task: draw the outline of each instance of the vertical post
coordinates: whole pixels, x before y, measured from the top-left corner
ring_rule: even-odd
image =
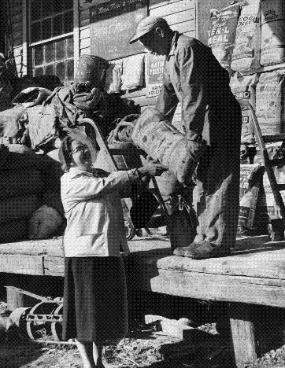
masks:
[[[28,23],[27,25],[28,20],[27,11],[28,13],[27,5],[27,1],[23,0],[22,5],[22,35],[22,62],[22,75],[20,76],[27,75],[28,71]]]
[[[239,303],[230,303],[229,311],[230,315],[230,323],[231,327],[232,339],[234,351],[236,364],[237,368],[243,368],[247,366],[245,365],[251,364],[255,361],[257,357],[256,352],[255,337],[254,332],[254,326],[250,319],[250,305],[243,304]]]
[[[73,4],[74,18],[74,73],[77,73],[76,72],[77,65],[80,55],[80,22],[79,15],[80,17],[79,8],[79,0],[74,0]],[[74,75],[75,78],[75,74]]]

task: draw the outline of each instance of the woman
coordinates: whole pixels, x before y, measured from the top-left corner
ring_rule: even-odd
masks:
[[[125,171],[107,173],[102,170],[93,168],[99,149],[97,142],[93,143],[81,132],[74,131],[61,142],[60,155],[65,172],[61,179],[61,196],[67,222],[64,238],[65,268],[63,323],[63,339],[75,338],[85,368],[103,367],[102,360],[102,344],[106,339],[122,337],[127,334],[127,307],[125,275],[120,250],[121,248],[125,254],[129,254],[125,233],[122,208],[120,198],[130,191],[132,184],[140,182],[143,177],[159,175],[167,169],[162,165],[150,162],[141,168]]]

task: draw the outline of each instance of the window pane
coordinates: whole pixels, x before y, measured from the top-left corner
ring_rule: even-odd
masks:
[[[69,9],[73,9],[73,0],[64,0],[64,8],[65,10]]]
[[[50,64],[52,65],[47,65],[45,68],[45,75],[54,75],[54,64]]]
[[[56,70],[55,74],[60,78],[61,82],[64,82],[65,80],[65,63],[63,62],[59,62],[61,63],[56,64]]]
[[[63,11],[63,0],[49,0],[53,2],[54,6],[54,12],[55,14],[60,12]]]
[[[66,58],[66,41],[64,40],[60,40],[55,43],[55,52],[56,58],[55,56],[56,61],[61,60]]]
[[[72,59],[67,61],[67,78],[69,81],[74,80],[74,60]]]
[[[52,37],[51,30],[51,18],[47,19],[45,19],[42,23],[42,39],[47,39]]]
[[[49,16],[52,15],[53,11],[53,2],[49,0],[44,1],[43,7],[42,14],[43,12],[43,17]]]
[[[43,75],[43,68],[41,67],[40,68],[36,68],[35,67],[34,76],[38,76]]]
[[[34,0],[31,5],[31,20],[34,21],[39,19],[41,15],[41,2],[40,2],[36,0]]]
[[[61,15],[54,17],[53,22],[54,22],[53,27],[53,36],[61,35],[63,32],[62,33],[63,20],[63,16]]]
[[[74,44],[73,37],[71,37],[66,40],[67,46],[67,58],[73,57],[74,55]]]
[[[65,13],[64,16],[64,33],[72,32],[73,30],[73,12],[71,11],[72,12]]]
[[[39,65],[43,64],[44,60],[43,53],[43,47],[41,44],[40,46],[36,46],[34,49],[34,54],[35,66],[38,65]]]
[[[45,45],[45,62],[48,63],[53,62],[55,58],[54,53],[54,43],[49,43]]]
[[[31,42],[36,42],[41,40],[41,26],[40,22],[39,22],[32,24],[31,29]]]

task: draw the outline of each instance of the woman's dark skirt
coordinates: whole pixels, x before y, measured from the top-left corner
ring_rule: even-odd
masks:
[[[128,326],[127,319],[127,302],[126,283],[123,262],[120,257],[65,257],[65,264],[64,294],[63,313],[63,340],[74,338],[80,341],[87,341],[102,342],[109,339],[126,336]]]

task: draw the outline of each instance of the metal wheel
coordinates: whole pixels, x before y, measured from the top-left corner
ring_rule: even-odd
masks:
[[[27,323],[26,325],[28,336],[33,340],[37,338],[37,332],[40,330],[45,329],[47,335],[50,331],[50,327],[49,319],[52,320],[53,314],[57,307],[58,307],[58,303],[50,302],[41,302],[37,304],[32,308],[27,316]]]
[[[53,319],[58,319],[58,321],[55,321],[51,323],[51,331],[54,338],[58,341],[62,340],[62,320],[63,308],[63,304],[60,304],[53,314]]]

